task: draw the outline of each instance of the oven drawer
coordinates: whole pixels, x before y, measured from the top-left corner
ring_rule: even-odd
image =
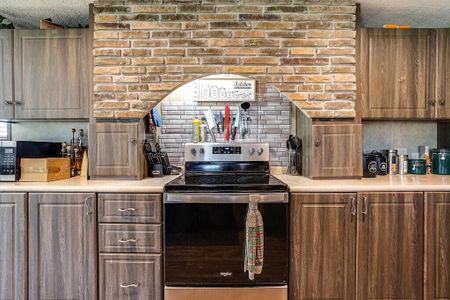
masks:
[[[115,252],[138,253],[156,253],[161,252],[161,225],[151,224],[99,224],[99,248],[100,252]]]
[[[161,275],[161,256],[150,254],[100,254],[99,260],[100,262],[99,270],[100,274],[99,286],[100,290],[99,292],[101,300],[114,300],[145,299],[160,300],[162,292]]]
[[[161,222],[161,194],[98,194],[98,204],[99,222],[110,223],[157,223]]]

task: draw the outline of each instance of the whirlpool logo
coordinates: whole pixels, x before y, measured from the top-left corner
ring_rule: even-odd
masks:
[[[232,272],[221,272],[219,273],[221,277],[231,277],[232,276]]]

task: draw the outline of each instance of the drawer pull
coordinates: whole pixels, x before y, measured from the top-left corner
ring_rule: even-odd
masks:
[[[118,211],[121,212],[134,212],[137,210],[134,208],[119,208]]]
[[[119,239],[118,242],[121,243],[137,243],[137,239],[125,239],[127,240],[123,239]]]
[[[127,284],[122,283],[121,285],[120,283],[120,287],[123,288],[137,288],[139,285],[139,283],[135,283]]]

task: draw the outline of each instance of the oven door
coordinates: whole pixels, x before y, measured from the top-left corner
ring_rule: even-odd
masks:
[[[249,280],[248,273],[244,273],[245,236],[245,222],[250,194],[220,194],[216,193],[200,194],[166,193],[164,198],[165,218],[165,282],[167,286],[227,286],[286,285],[288,278],[288,197],[287,193],[262,194],[257,195],[260,200],[258,206],[263,218],[264,228],[264,261],[262,274],[256,275],[254,280]]]

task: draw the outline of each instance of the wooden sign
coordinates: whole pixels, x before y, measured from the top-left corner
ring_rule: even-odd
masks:
[[[255,80],[243,79],[198,79],[194,88],[194,100],[199,101],[224,101],[228,102],[239,101],[239,102],[246,101],[255,101],[256,97],[255,96]]]

